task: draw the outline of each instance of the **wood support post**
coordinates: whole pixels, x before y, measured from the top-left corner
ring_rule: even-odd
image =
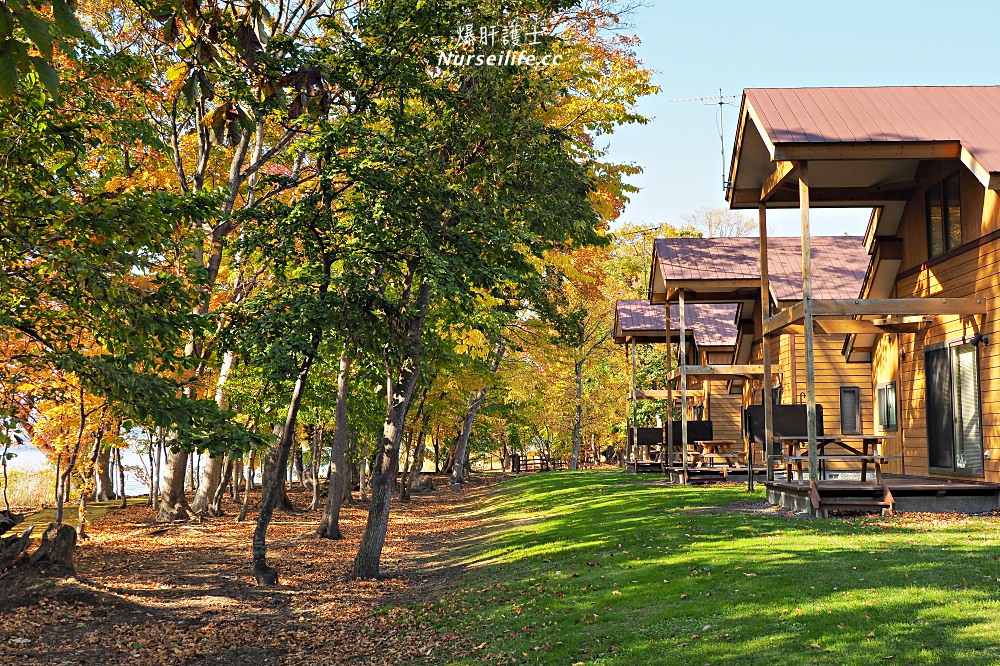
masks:
[[[811,254],[811,238],[809,212],[810,207],[808,173],[808,164],[803,162],[798,169],[800,214],[801,220],[801,244],[802,284],[804,312],[806,371],[807,420],[809,467],[809,478],[811,482],[818,480],[817,430],[815,364],[815,339],[813,321]]]
[[[637,389],[636,376],[636,342],[634,337],[631,346],[631,378],[632,376],[631,411],[632,441],[632,460],[637,463],[639,459],[638,450],[637,407],[636,394]],[[638,474],[638,469],[636,466],[636,471]]]
[[[763,387],[764,439],[762,446],[766,467],[766,478],[769,482],[774,480],[774,462],[771,456],[772,452],[773,428],[773,404],[771,380],[772,373],[771,360],[770,335],[762,334]],[[766,215],[766,205],[762,203],[759,208],[761,299],[762,332],[764,324],[771,315],[769,281]],[[749,484],[752,489],[752,463],[750,470],[751,480]],[[749,451],[752,455],[752,443]]]
[[[666,429],[666,453],[668,466],[672,464],[672,456],[674,452],[674,441],[672,424],[673,400],[673,394],[672,385],[668,378],[666,387],[668,392],[667,398]],[[667,360],[667,371],[668,377],[672,370],[673,358],[672,353],[670,332],[671,328],[670,305],[669,298],[664,305],[665,311],[665,321]]]
[[[678,292],[679,306],[679,360],[681,392],[681,425],[682,455],[684,467],[684,482],[687,484],[688,439],[687,418],[687,384],[686,361],[686,332],[685,291],[681,288]]]

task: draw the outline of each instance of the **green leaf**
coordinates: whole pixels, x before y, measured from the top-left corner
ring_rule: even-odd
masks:
[[[52,43],[48,25],[31,11],[26,11],[17,15],[22,28],[31,40],[46,59],[51,58],[52,52]]]
[[[61,97],[59,91],[59,80],[57,72],[48,62],[41,58],[37,57],[32,57],[31,59],[40,80],[47,90],[57,105],[61,103]]]
[[[18,73],[12,58],[5,54],[0,56],[0,96],[8,97],[16,92],[18,77]]]
[[[5,4],[0,4],[0,39],[4,39],[8,37],[12,34],[14,27],[14,18],[13,16]]]
[[[74,12],[64,0],[52,0],[51,4],[52,8],[53,17],[57,26],[65,33],[74,37],[80,38],[84,37],[84,31]]]

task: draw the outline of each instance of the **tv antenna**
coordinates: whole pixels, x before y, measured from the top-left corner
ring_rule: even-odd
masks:
[[[724,120],[723,109],[725,105],[734,106],[738,106],[733,102],[727,100],[734,100],[738,98],[738,95],[724,95],[720,87],[718,95],[705,97],[671,99],[671,102],[699,102],[705,105],[717,106],[717,124],[719,133],[721,162],[721,177],[724,194],[729,192],[731,185],[726,176],[727,172],[725,149]]]

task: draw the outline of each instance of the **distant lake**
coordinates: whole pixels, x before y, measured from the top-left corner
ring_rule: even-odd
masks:
[[[8,469],[29,472],[47,468],[51,465],[45,454],[32,444],[11,446],[9,452],[15,454],[14,458],[8,462]],[[133,474],[127,471],[125,480],[126,496],[143,495],[149,492],[148,486],[138,481]],[[142,461],[139,455],[129,449],[122,449],[122,461],[126,467],[131,466],[148,467],[148,460]],[[117,477],[114,481],[116,488],[118,483]]]

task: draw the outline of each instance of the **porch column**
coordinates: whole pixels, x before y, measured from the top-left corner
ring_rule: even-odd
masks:
[[[769,482],[774,480],[774,462],[771,456],[772,452],[773,428],[773,405],[771,379],[772,374],[771,359],[770,336],[762,333],[762,360],[764,377],[763,390],[764,434],[763,450],[766,467],[766,478]],[[767,241],[766,212],[766,204],[762,202],[759,207],[760,263],[761,287],[761,304],[762,332],[771,312]],[[752,488],[752,460],[750,460],[750,478],[749,487]]]
[[[667,466],[672,465],[672,455],[674,451],[674,441],[672,425],[673,397],[672,386],[672,382],[668,381],[666,386],[668,394],[666,420],[666,444]],[[671,345],[671,322],[669,297],[665,302],[665,321],[667,360],[667,371],[668,377],[672,370],[673,360]]]
[[[632,443],[632,455],[633,461],[637,463],[639,459],[639,454],[637,426],[637,397],[636,368],[636,339],[633,337],[631,345],[631,374],[632,382],[631,405]],[[638,467],[636,467],[636,473],[638,473]]]
[[[808,162],[802,162],[798,170],[801,225],[801,242],[802,286],[804,307],[806,370],[807,424],[810,481],[815,481],[818,477],[817,430],[814,341],[811,262],[811,239],[809,215],[809,199]]]
[[[685,293],[683,289],[678,289],[679,305],[679,360],[681,391],[681,427],[682,453],[684,468],[684,482],[687,483],[688,436],[687,421],[687,388],[686,357],[686,328]]]

